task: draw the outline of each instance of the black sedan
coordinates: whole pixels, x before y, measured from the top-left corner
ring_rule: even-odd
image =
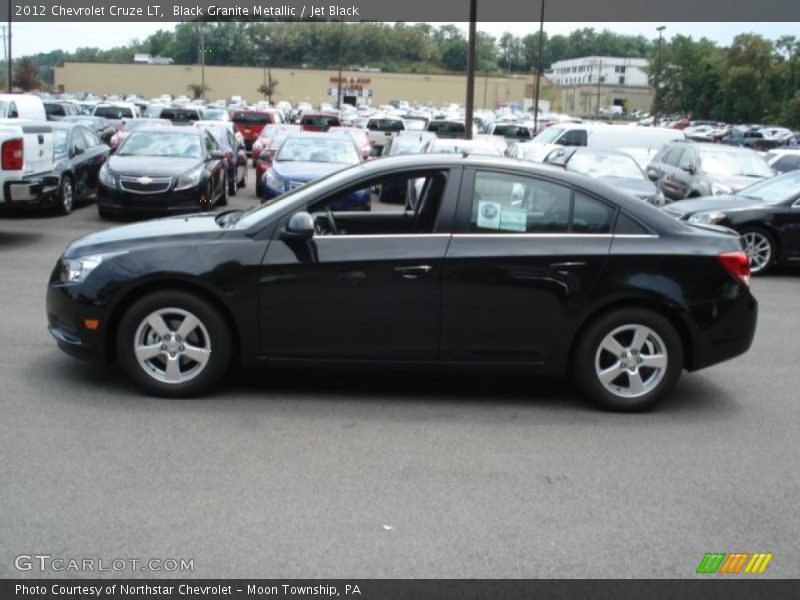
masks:
[[[110,145],[111,138],[116,133],[116,128],[108,121],[104,118],[84,115],[79,115],[75,116],[66,116],[61,119],[62,122],[77,123],[85,126],[92,130],[100,139],[104,143]]]
[[[740,232],[753,274],[763,274],[776,264],[800,264],[800,171],[792,171],[785,174],[768,179],[745,188],[735,195],[729,195],[699,198],[672,203],[665,210],[675,217],[696,224],[712,224],[725,226]]]
[[[54,137],[54,155],[55,161],[54,170],[59,178],[58,195],[55,202],[57,210],[62,214],[70,213],[78,201],[93,199],[97,193],[99,172],[109,158],[110,148],[85,126],[61,121],[52,125]]]
[[[143,127],[134,129],[99,173],[98,210],[101,217],[186,213],[206,210],[215,205],[226,205],[228,200],[227,170],[224,152],[210,133],[196,128],[171,127]]]
[[[47,294],[48,328],[62,349],[80,356],[119,361],[126,372],[149,393],[168,396],[200,395],[218,382],[234,357],[248,365],[401,365],[407,367],[507,368],[526,380],[539,373],[571,376],[585,394],[609,410],[645,410],[666,396],[684,369],[696,370],[742,354],[750,347],[756,327],[757,304],[749,289],[749,265],[736,234],[723,228],[695,227],[591,179],[546,167],[500,158],[428,155],[393,157],[359,164],[298,188],[258,208],[151,221],[91,234],[70,244],[53,269]],[[424,180],[414,211],[338,212],[330,209],[354,190],[371,188],[397,176]]]

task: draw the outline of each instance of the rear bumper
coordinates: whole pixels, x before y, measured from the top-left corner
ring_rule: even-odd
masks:
[[[757,300],[749,293],[736,300],[695,305],[690,308],[691,319],[697,329],[694,339],[692,355],[686,365],[688,370],[692,371],[700,369],[731,359],[744,353],[751,347],[756,331],[758,308]]]
[[[51,206],[56,199],[58,193],[59,179],[57,175],[45,175],[22,180],[5,182],[2,188],[2,196],[0,200],[0,208],[11,208],[45,206]]]

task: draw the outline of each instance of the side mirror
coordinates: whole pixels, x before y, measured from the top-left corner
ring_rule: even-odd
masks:
[[[688,173],[692,174],[695,172],[695,168],[694,164],[688,161],[682,161],[679,166],[684,171]]]
[[[219,150],[212,150],[210,154],[210,158],[213,160],[220,160],[225,158],[225,154],[223,151]]]
[[[84,153],[84,149],[77,147],[73,147],[71,153],[72,157],[80,155]]]
[[[281,239],[288,242],[295,241],[306,241],[312,239],[314,235],[314,221],[312,216],[307,212],[302,211],[292,215],[285,229],[281,234]]]

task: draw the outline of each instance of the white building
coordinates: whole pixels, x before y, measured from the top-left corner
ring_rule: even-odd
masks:
[[[641,87],[648,87],[648,77],[644,70],[648,64],[647,59],[601,56],[590,56],[554,62],[545,74],[549,81],[555,85],[562,86],[599,84],[604,85]]]

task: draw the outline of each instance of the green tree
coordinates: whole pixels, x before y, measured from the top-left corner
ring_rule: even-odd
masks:
[[[24,91],[28,91],[40,88],[39,74],[39,70],[30,57],[25,57],[18,60],[14,71],[13,86],[21,89]]]

